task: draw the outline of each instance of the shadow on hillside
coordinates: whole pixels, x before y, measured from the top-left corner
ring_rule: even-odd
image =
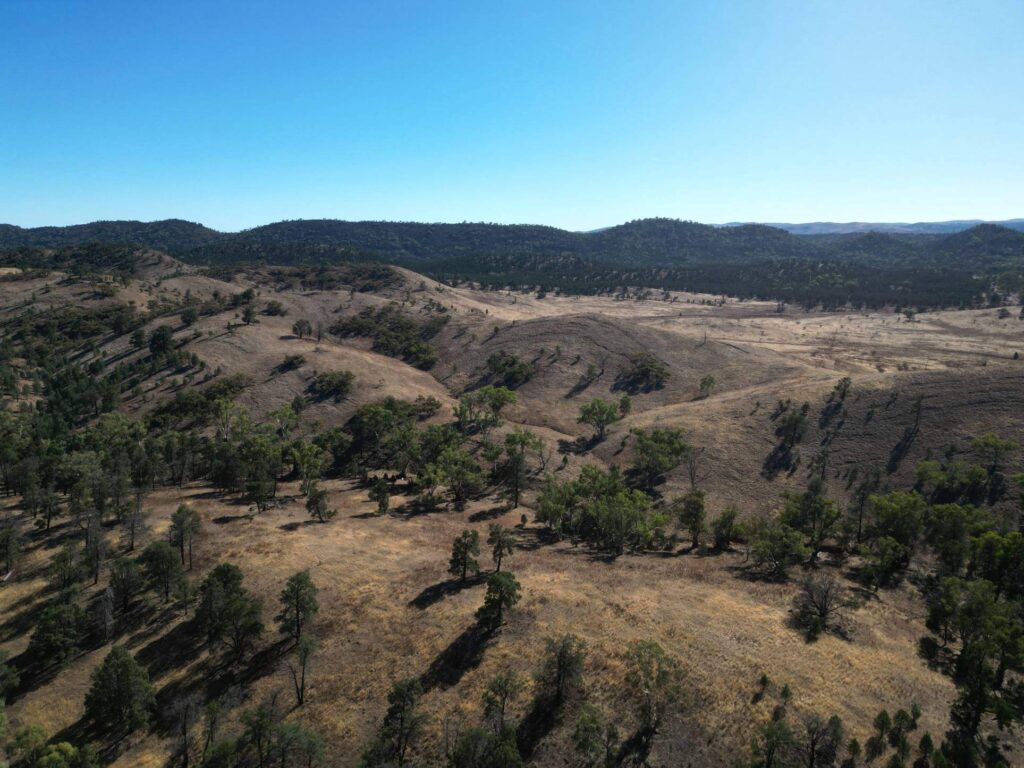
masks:
[[[558,442],[558,451],[562,454],[575,454],[579,455],[588,453],[603,441],[596,435],[589,437],[580,436],[572,440],[560,439]]]
[[[571,548],[565,548],[556,550],[557,554],[564,556],[584,557],[592,562],[605,564],[609,565],[615,563],[620,555],[610,552],[593,549],[585,545],[578,545],[574,544]]]
[[[243,520],[250,521],[252,520],[252,515],[244,514],[240,515],[223,515],[212,519],[212,522],[217,525],[224,525]]]
[[[310,526],[321,525],[319,521],[312,519],[296,521],[283,524],[277,527],[281,530],[288,532],[294,532],[302,528]]]
[[[418,498],[414,498],[391,510],[390,515],[402,519],[409,519],[423,515],[444,512],[445,508],[444,504],[436,500],[433,502]]]
[[[482,661],[485,650],[494,633],[477,624],[473,624],[462,633],[443,651],[435,659],[420,680],[425,691],[429,691],[436,687],[447,688],[457,684],[466,672],[476,668]]]
[[[760,568],[752,563],[742,563],[740,564],[726,566],[726,570],[730,572],[734,577],[744,581],[770,583],[780,584],[789,582],[791,578],[785,573],[776,573],[764,568]]]
[[[518,750],[525,761],[530,760],[539,744],[558,724],[571,715],[565,706],[559,706],[549,695],[542,695],[535,697],[529,710],[519,724],[516,734]]]
[[[138,661],[147,668],[151,680],[156,680],[167,674],[185,666],[199,655],[202,647],[202,641],[193,619],[179,623],[166,633],[155,638],[136,652],[135,656]]]
[[[7,617],[0,626],[0,642],[5,642],[27,633],[33,626],[38,617],[41,606],[32,605],[39,593],[32,593],[20,599],[18,603],[25,603],[24,609],[19,610],[15,604],[7,612]]]
[[[464,581],[459,579],[451,579],[426,587],[416,597],[409,601],[409,605],[422,610],[433,605],[451,595],[457,594],[463,590],[475,587],[485,582],[486,577],[482,572],[474,576],[468,576]]]
[[[508,505],[497,505],[487,509],[478,511],[471,514],[468,518],[469,522],[478,522],[495,519],[502,516],[511,510]]]
[[[518,527],[515,529],[517,542],[516,543],[518,548],[528,551],[536,550],[543,546],[549,546],[559,542],[560,538],[556,532],[550,529],[541,527],[531,528]]]

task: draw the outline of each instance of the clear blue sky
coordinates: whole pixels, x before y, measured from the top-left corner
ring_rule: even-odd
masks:
[[[650,215],[706,221],[918,220],[1024,217],[1024,3],[1019,0],[856,0],[653,2],[390,2],[237,2],[0,0],[0,221],[27,226],[119,218],[186,218],[225,230],[289,218],[534,222],[585,230]]]

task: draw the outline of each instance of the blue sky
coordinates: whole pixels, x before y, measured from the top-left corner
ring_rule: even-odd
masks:
[[[585,230],[650,215],[707,221],[920,220],[1024,217],[1024,4],[1018,0],[855,0],[656,2],[300,2],[59,2],[55,0],[0,0],[0,221],[28,226],[77,223],[99,219],[180,217],[231,230],[287,218],[532,222]]]

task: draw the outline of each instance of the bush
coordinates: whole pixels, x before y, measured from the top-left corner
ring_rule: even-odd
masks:
[[[634,394],[651,391],[663,388],[670,377],[668,366],[650,353],[642,352],[630,357],[627,364],[621,369],[615,383],[615,388]]]
[[[776,521],[764,526],[756,533],[752,544],[751,555],[757,567],[766,569],[769,575],[778,578],[784,578],[791,566],[800,562],[809,555],[809,550],[804,546],[802,533],[780,522]]]
[[[845,633],[845,618],[844,611],[845,605],[844,588],[832,573],[823,573],[810,576],[802,582],[801,591],[794,597],[793,614],[795,622],[804,629],[809,640],[815,639],[822,634],[830,631],[841,635]]]
[[[536,372],[536,365],[522,360],[516,356],[505,351],[501,351],[490,355],[487,360],[487,366],[491,377],[494,382],[510,389],[515,389],[529,381]]]
[[[736,535],[736,528],[737,510],[733,507],[727,507],[720,516],[713,521],[712,526],[713,543],[716,550],[723,551],[728,549],[732,541]]]
[[[277,366],[277,370],[282,373],[300,368],[306,361],[305,357],[301,354],[290,354],[285,357],[281,363]]]
[[[351,391],[355,377],[350,371],[335,371],[333,372],[322,372],[317,374],[310,386],[311,393],[318,398],[323,399],[331,397],[337,402],[345,398]]]

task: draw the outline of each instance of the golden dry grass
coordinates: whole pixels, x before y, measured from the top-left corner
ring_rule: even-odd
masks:
[[[538,375],[520,390],[509,420],[535,429],[551,450],[590,431],[575,422],[579,404],[595,396],[612,397],[616,360],[639,348],[651,349],[669,363],[674,377],[664,390],[634,397],[634,411],[589,455],[570,455],[564,476],[586,463],[626,464],[632,453],[621,441],[631,427],[680,426],[707,452],[705,483],[712,516],[729,503],[753,513],[777,507],[783,490],[799,487],[823,431],[813,422],[802,446],[805,467],[790,477],[764,480],[760,466],[775,441],[769,414],[778,399],[811,402],[813,421],[836,379],[849,374],[855,383],[829,474],[830,493],[843,498],[854,470],[883,465],[906,424],[915,392],[926,396],[921,436],[890,482],[904,485],[918,459],[990,429],[1020,438],[1024,363],[1010,359],[1021,343],[1019,319],[999,319],[993,310],[927,313],[911,324],[891,313],[776,313],[774,303],[730,301],[711,307],[710,297],[675,294],[673,302],[513,295],[447,288],[405,272],[407,287],[374,296],[344,291],[264,293],[285,305],[289,315],[226,331],[232,312],[203,319],[177,336],[200,335],[185,346],[213,369],[246,374],[253,383],[239,399],[259,416],[303,393],[314,370],[350,369],[358,375],[355,391],[345,403],[319,403],[304,412],[303,431],[342,424],[360,404],[385,397],[436,396],[447,415],[462,387],[477,382],[488,354],[503,349],[540,362]],[[716,557],[627,555],[610,563],[568,543],[542,543],[534,523],[516,532],[523,545],[508,563],[523,585],[523,600],[508,624],[452,685],[432,687],[423,699],[430,723],[419,756],[435,764],[446,716],[474,723],[480,715],[480,693],[491,674],[509,667],[531,675],[548,636],[571,630],[588,642],[587,694],[617,716],[627,734],[635,723],[632,704],[622,698],[623,652],[632,639],[655,638],[685,665],[690,704],[657,741],[652,760],[661,765],[727,765],[747,748],[752,724],[767,717],[770,704],[751,702],[761,673],[793,688],[798,709],[840,715],[855,735],[864,737],[877,710],[921,704],[923,729],[943,732],[953,685],[916,656],[916,641],[925,633],[921,600],[912,585],[881,593],[853,614],[853,641],[827,637],[809,646],[786,620],[795,586],[745,579],[741,552]],[[444,580],[451,539],[467,525],[485,531],[490,518],[515,526],[521,511],[488,513],[498,502],[481,501],[460,512],[375,517],[365,490],[335,480],[327,484],[340,516],[328,525],[312,524],[297,497],[250,521],[245,508],[198,485],[153,493],[154,535],[161,535],[176,504],[189,500],[205,519],[195,577],[222,561],[236,561],[263,602],[269,627],[284,579],[307,567],[321,590],[317,630],[323,639],[307,706],[295,716],[315,725],[327,738],[331,765],[352,765],[384,711],[387,689],[395,679],[425,674],[472,622],[484,588],[472,585],[420,608],[413,602]],[[373,353],[364,341],[298,340],[290,327],[300,316],[326,324],[366,305],[409,298],[420,303],[428,296],[450,307],[454,319],[437,339],[442,359],[430,374]],[[90,672],[107,650],[92,651],[8,707],[13,726],[33,721],[55,734],[79,721]],[[6,618],[2,647],[18,654],[28,635],[12,630],[45,599],[43,569],[60,529],[37,539],[17,578],[0,588],[0,610]],[[150,298],[238,292],[248,283],[228,285],[157,262],[118,295],[143,307]],[[88,300],[53,276],[26,284],[0,283],[0,305],[12,311],[34,290],[41,306]],[[127,638],[134,653],[149,654],[183,620],[152,605],[154,620]],[[156,735],[135,737],[116,765],[163,765],[169,755],[170,739]],[[217,665],[203,653],[154,679],[159,688],[194,685],[210,678]],[[568,749],[568,727],[555,728],[534,755],[540,765],[560,764]],[[290,682],[279,663],[251,686],[249,703]],[[588,362],[608,361],[608,374],[579,395],[568,395]],[[147,402],[128,402],[127,411],[143,413],[172,391],[172,381],[152,380],[147,385]],[[307,361],[297,372],[273,373],[285,355],[301,353]],[[708,372],[719,382],[710,398],[696,400],[696,382]],[[676,470],[661,489],[669,497],[686,489],[685,475]],[[124,338],[102,351],[132,359]],[[283,485],[283,498],[297,493],[293,483]]]

